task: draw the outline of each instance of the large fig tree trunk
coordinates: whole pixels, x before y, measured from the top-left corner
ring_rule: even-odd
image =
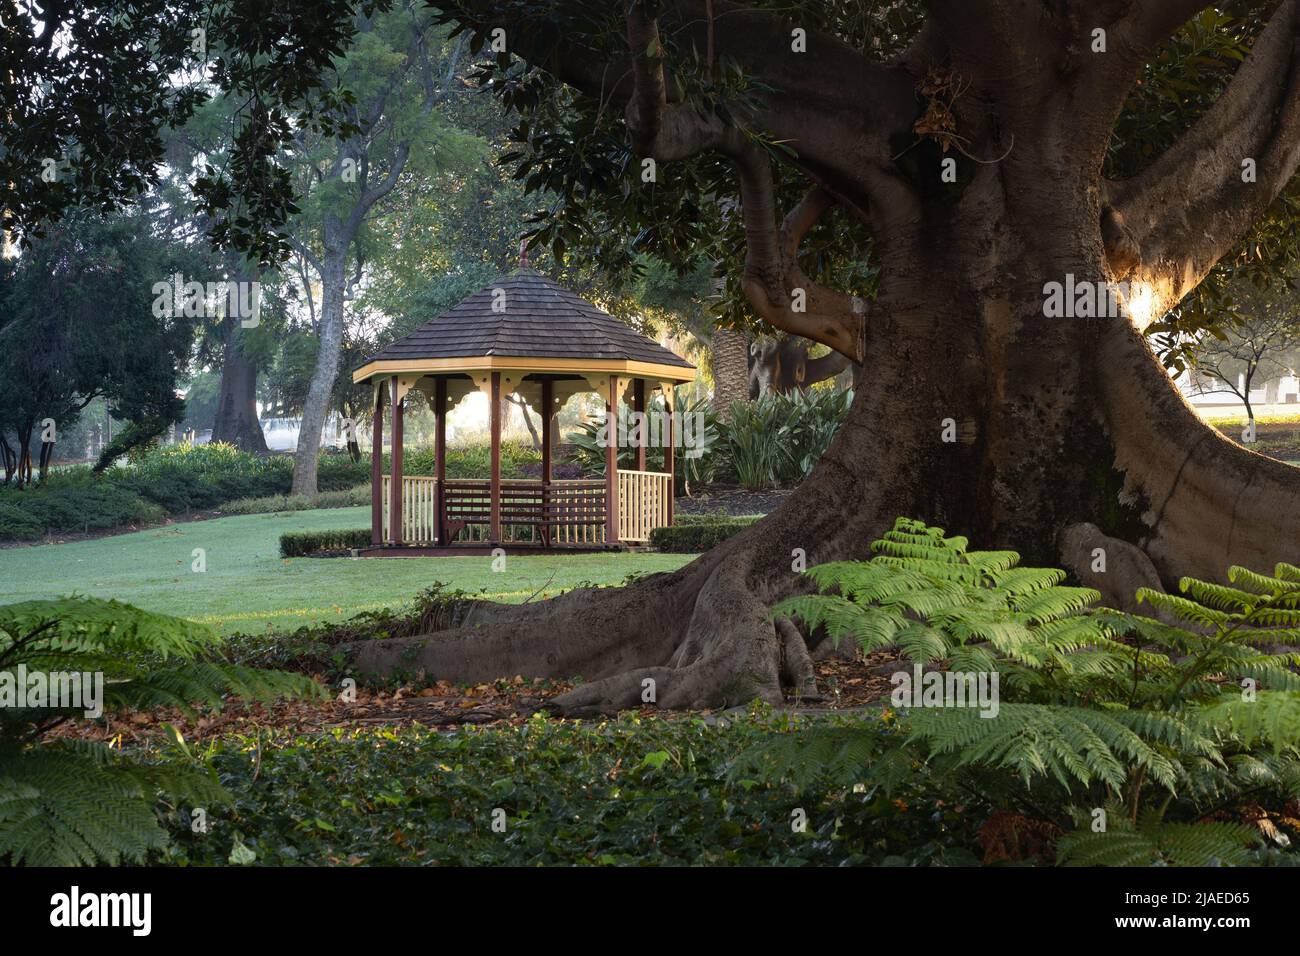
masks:
[[[268,449],[258,414],[256,396],[257,365],[242,351],[239,340],[238,323],[232,321],[224,344],[221,379],[213,429],[212,440],[230,443],[241,450],[257,454],[266,454]]]
[[[563,80],[593,97],[619,100],[636,151],[664,163],[701,153],[720,153],[736,166],[745,225],[744,293],[761,318],[780,330],[826,344],[864,368],[849,417],[818,467],[774,514],[680,570],[615,590],[580,591],[524,608],[476,604],[453,630],[397,641],[366,642],[357,657],[366,670],[420,667],[438,679],[476,681],[518,673],[587,679],[555,704],[574,713],[639,705],[712,706],[782,698],[782,688],[807,688],[810,639],[769,615],[772,603],[804,585],[795,564],[868,557],[868,544],[902,514],[967,535],[981,548],[1015,548],[1030,563],[1062,565],[1121,605],[1138,585],[1173,585],[1182,574],[1221,579],[1228,566],[1300,561],[1300,471],[1237,446],[1199,420],[1157,362],[1139,330],[1173,306],[1237,245],[1300,165],[1300,95],[1294,38],[1300,28],[1300,0],[1282,0],[1219,100],[1164,153],[1132,180],[1110,181],[1102,174],[1109,138],[1128,91],[1163,41],[1203,4],[1173,0],[1107,4],[973,0],[927,3],[928,21],[905,56],[881,63],[838,38],[808,32],[813,58],[790,55],[790,27],[780,14],[725,0],[626,4],[626,44],[611,44],[602,63],[596,35],[569,41],[584,54],[551,59]],[[804,199],[780,217],[771,156],[741,133],[685,103],[659,53],[661,16],[678,44],[734,58],[776,90],[748,118],[778,141],[797,144],[794,166],[813,183]],[[871,303],[811,280],[798,261],[800,243],[822,214],[836,204],[870,227],[878,293]],[[1051,283],[1093,290],[1094,310],[1046,308]],[[454,0],[459,17],[485,31],[502,13],[481,0]],[[1111,38],[1107,53],[1089,51],[1096,26]],[[1258,178],[1242,181],[1241,156],[1258,159]]]

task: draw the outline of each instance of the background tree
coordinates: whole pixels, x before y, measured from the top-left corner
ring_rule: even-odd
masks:
[[[1300,346],[1300,315],[1296,314],[1293,291],[1288,287],[1281,286],[1263,290],[1253,289],[1238,293],[1232,325],[1226,329],[1203,334],[1191,351],[1193,370],[1222,384],[1242,401],[1247,414],[1247,426],[1243,436],[1247,442],[1253,442],[1255,421],[1250,392],[1257,386],[1293,373],[1296,349]]]
[[[229,315],[203,326],[196,361],[201,370],[219,370],[218,387],[211,422],[211,441],[230,443],[241,450],[263,455],[268,452],[257,406],[257,380],[272,356],[274,339],[283,332],[285,295],[275,286],[276,274],[265,274],[258,266],[234,250],[227,249],[211,255],[210,274],[235,283],[258,283],[260,290],[255,317]],[[212,242],[211,233],[225,217],[224,211],[214,219],[204,212],[187,208],[186,193],[193,189],[198,175],[195,167],[226,167],[239,126],[239,106],[232,96],[216,96],[202,105],[182,128],[166,131],[168,173],[163,190],[174,212],[172,234],[179,240],[208,247]]]
[[[806,388],[835,377],[854,365],[843,353],[818,347],[806,339],[785,335],[760,337],[750,345],[749,396],[754,397],[770,392],[787,393],[799,388]],[[814,351],[822,353],[814,357]]]
[[[432,177],[444,170],[474,161],[478,156],[476,139],[453,128],[436,107],[454,91],[460,45],[445,45],[427,10],[404,8],[374,15],[358,14],[354,43],[332,68],[333,78],[350,89],[350,101],[344,109],[349,132],[318,137],[296,136],[284,157],[304,201],[289,242],[320,281],[320,304],[313,314],[318,346],[315,367],[303,406],[293,478],[293,494],[315,494],[319,447],[343,348],[346,305],[364,281],[369,247],[382,239],[369,233],[379,203],[405,197],[404,190],[395,191],[403,177]]]
[[[154,234],[151,218],[139,210],[132,216],[105,216],[85,209],[69,213],[17,259],[4,261],[0,275],[0,313],[7,315],[9,333],[0,352],[0,432],[14,432],[19,487],[31,479],[30,449],[51,421],[53,436],[72,423],[89,403],[100,396],[109,399],[111,416],[129,423],[111,445],[112,456],[101,457],[101,466],[135,445],[152,440],[184,416],[184,403],[177,395],[177,380],[187,366],[197,320],[182,314],[158,316],[154,314],[155,284],[163,277],[195,266],[193,251]],[[51,440],[41,452],[42,478],[53,449]]]

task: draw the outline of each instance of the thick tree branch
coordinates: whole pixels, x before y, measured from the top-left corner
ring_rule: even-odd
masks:
[[[653,155],[667,104],[667,95],[663,67],[663,50],[660,42],[658,21],[647,14],[646,0],[633,0],[626,15],[629,47],[633,61],[633,94],[629,101],[626,113],[634,148],[640,155]]]
[[[854,361],[861,361],[862,330],[866,309],[866,301],[809,281],[797,262],[797,249],[810,228],[834,202],[826,191],[817,186],[786,216],[779,230],[776,225],[776,200],[770,158],[756,145],[732,143],[729,152],[739,172],[746,237],[746,256],[741,288],[758,315],[778,329],[825,344]]]
[[[1145,62],[1153,51],[1199,11],[1210,5],[1206,0],[1127,0],[1128,11],[1112,31],[1118,48]]]
[[[1149,285],[1160,307],[1169,308],[1201,280],[1246,235],[1288,183],[1300,163],[1300,59],[1297,55],[1297,38],[1300,31],[1300,0],[1283,0],[1227,88],[1210,109],[1147,169],[1129,181],[1107,184],[1110,204],[1102,230],[1112,270],[1118,278],[1132,277]]]
[[[633,113],[637,151],[662,159],[649,145],[667,146],[676,141],[655,128],[658,115],[666,128],[681,95],[663,79],[662,63],[646,55],[654,38],[667,49],[713,51],[716,61],[732,60],[750,77],[771,90],[756,98],[756,107],[740,118],[749,126],[787,144],[797,154],[796,165],[836,192],[866,206],[865,171],[891,168],[890,136],[909,132],[918,110],[914,79],[903,65],[876,62],[834,36],[807,29],[805,49],[796,50],[792,31],[799,25],[797,11],[786,16],[728,0],[662,0],[656,25],[648,19],[642,3],[633,3],[623,25],[629,46],[611,47],[606,39],[559,27],[556,17],[568,8],[565,2],[518,3],[505,10],[486,0],[455,0],[442,5],[459,20],[479,30],[506,27],[512,51],[584,93]]]

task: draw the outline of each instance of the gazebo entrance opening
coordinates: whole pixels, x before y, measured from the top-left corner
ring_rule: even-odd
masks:
[[[493,284],[371,358],[354,373],[354,382],[370,381],[374,387],[372,459],[372,547],[366,554],[461,553],[496,547],[601,550],[647,543],[651,530],[673,521],[673,385],[693,379],[694,369],[689,363],[531,270],[523,269]],[[606,459],[604,477],[555,480],[552,473],[556,415],[569,398],[581,392],[597,392],[605,404]],[[450,479],[445,474],[447,414],[454,405],[477,390],[488,396],[491,452],[488,476]],[[541,417],[542,473],[537,479],[501,478],[502,399],[513,393]],[[426,397],[435,419],[434,476],[403,475],[403,416],[408,394],[415,388]],[[619,469],[619,401],[629,406],[638,425],[628,438],[634,449],[634,468]],[[383,473],[383,429],[386,409],[391,421],[391,474]],[[665,471],[648,471],[646,451],[651,443],[664,447]],[[655,390],[663,393],[665,415],[652,418],[646,414]]]

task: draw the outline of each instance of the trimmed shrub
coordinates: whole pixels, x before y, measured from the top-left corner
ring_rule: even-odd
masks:
[[[161,507],[128,490],[103,481],[83,480],[79,482],[64,482],[47,488],[40,486],[30,487],[20,492],[11,490],[0,497],[0,540],[27,540],[49,534],[85,533],[130,525],[154,524],[164,520],[167,514]]]
[[[282,557],[287,558],[306,556],[320,553],[370,547],[371,543],[371,530],[366,528],[283,533],[280,539],[280,552]]]
[[[244,515],[361,506],[370,504],[370,487],[368,483],[339,491],[322,492],[314,497],[283,495],[255,498],[241,498],[221,505],[218,510],[224,515]]]
[[[706,551],[755,523],[761,516],[748,516],[706,520],[690,520],[713,517],[709,516],[682,516],[686,520],[671,527],[656,528],[651,531],[650,540],[651,546],[661,551],[675,553],[690,553]]]

